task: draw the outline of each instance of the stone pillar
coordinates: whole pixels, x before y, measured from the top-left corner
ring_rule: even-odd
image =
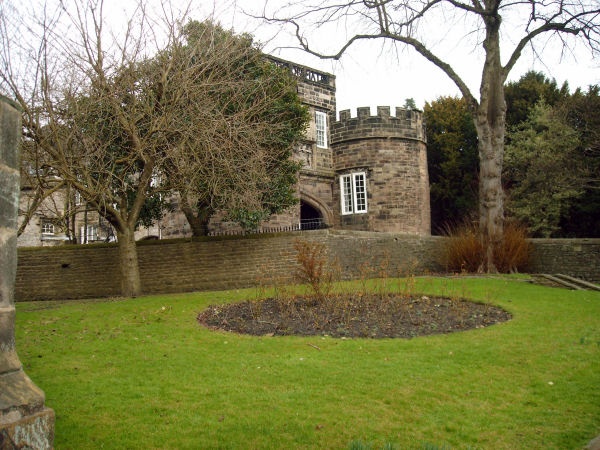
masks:
[[[8,99],[0,96],[0,449],[49,449],[53,448],[54,428],[54,412],[44,406],[45,395],[29,378],[24,372],[15,348],[15,320],[14,287],[17,264],[17,220],[20,188],[19,181],[19,155],[18,151],[21,133],[21,114]]]

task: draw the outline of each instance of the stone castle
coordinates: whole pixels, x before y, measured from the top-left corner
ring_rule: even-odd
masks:
[[[316,220],[334,228],[366,231],[397,232],[424,235],[430,234],[429,186],[427,166],[426,139],[422,113],[418,111],[396,108],[392,116],[389,107],[378,107],[375,115],[371,115],[369,107],[358,108],[356,118],[347,110],[341,111],[336,122],[336,101],[335,76],[281,60],[274,60],[279,64],[287,67],[297,76],[299,94],[305,104],[309,106],[312,119],[306,135],[306,140],[296,151],[296,156],[305,163],[300,175],[299,190],[300,206],[291,219],[301,224]]]
[[[336,99],[335,76],[277,58],[269,57],[274,63],[291,71],[298,79],[298,92],[302,100],[310,109],[311,120],[302,143],[295,149],[294,157],[303,163],[297,189],[299,204],[284,214],[274,215],[257,231],[309,229],[326,227],[359,231],[391,232],[424,235],[430,235],[429,182],[428,178],[425,128],[421,111],[401,108],[377,107],[376,114],[372,115],[369,107],[359,107],[354,118],[349,110],[340,111],[336,121]],[[19,240],[19,245],[52,245],[65,240],[58,226],[54,226],[50,209],[41,207]],[[137,235],[138,239],[188,237],[191,231],[174,198],[173,212],[151,227],[139,230]],[[72,222],[80,243],[111,240],[111,228],[93,211],[85,210],[84,204]],[[241,230],[236,224],[224,221],[222,215],[217,214],[212,220],[209,227],[211,234],[234,233]]]

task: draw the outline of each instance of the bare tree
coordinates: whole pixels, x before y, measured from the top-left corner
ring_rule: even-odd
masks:
[[[531,46],[536,53],[535,45],[551,38],[568,51],[572,38],[579,38],[595,53],[599,50],[600,10],[597,0],[510,1],[506,0],[346,0],[339,1],[325,0],[316,5],[312,2],[293,2],[271,15],[265,8],[259,18],[293,27],[300,47],[306,51],[321,58],[340,59],[352,45],[360,41],[376,39],[385,39],[412,49],[443,71],[454,83],[467,101],[473,114],[479,142],[480,173],[479,216],[481,235],[487,250],[486,260],[482,264],[482,270],[495,271],[493,260],[493,249],[503,238],[504,198],[501,179],[504,148],[506,106],[504,92],[504,85],[510,72],[526,47]],[[474,36],[477,41],[475,46],[483,52],[479,99],[459,74],[461,68],[452,66],[436,45],[435,39],[453,37],[453,30],[466,28],[465,34]],[[312,46],[304,33],[309,26],[322,28],[332,24],[345,31],[338,48],[330,52]],[[501,59],[501,49],[509,48],[507,59]],[[457,40],[456,45],[465,45]],[[477,61],[472,53],[473,63]]]
[[[232,33],[221,33],[209,22],[195,29],[197,36],[191,41],[185,14],[176,15],[165,5],[161,16],[150,15],[141,0],[123,27],[110,29],[101,0],[90,0],[58,5],[57,9],[46,8],[21,16],[2,17],[2,33],[4,44],[0,58],[0,88],[5,94],[16,99],[23,111],[24,135],[61,180],[76,191],[114,227],[118,240],[121,275],[121,291],[123,296],[136,296],[142,292],[134,233],[149,200],[177,191],[187,197],[204,198],[207,191],[215,194],[209,200],[215,206],[253,210],[259,204],[273,177],[272,162],[288,149],[279,147],[273,153],[263,137],[284,124],[285,110],[279,121],[270,116],[266,121],[261,113],[273,109],[290,90],[290,85],[279,81],[280,89],[272,89],[269,79],[238,78],[240,58],[256,58],[256,48]]]

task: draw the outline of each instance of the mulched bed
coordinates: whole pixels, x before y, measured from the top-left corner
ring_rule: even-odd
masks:
[[[422,296],[405,297],[397,295],[372,295],[353,298],[339,295],[319,301],[306,297],[298,297],[287,299],[271,298],[259,301],[247,301],[240,303],[221,305],[212,305],[198,315],[199,323],[209,328],[259,336],[266,335],[325,335],[333,337],[360,338],[412,338],[418,336],[448,333],[476,328],[481,328],[512,319],[510,313],[498,307],[459,299]]]

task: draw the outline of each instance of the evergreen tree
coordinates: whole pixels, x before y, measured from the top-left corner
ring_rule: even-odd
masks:
[[[446,226],[455,224],[476,213],[478,198],[478,169],[477,135],[467,103],[464,99],[453,97],[440,97],[435,101],[425,104],[424,115],[427,126],[428,156],[428,165],[430,184],[431,221],[433,233],[441,233]]]
[[[548,106],[553,106],[565,99],[569,96],[569,89],[566,81],[559,89],[554,79],[549,79],[542,72],[529,71],[520,77],[518,81],[506,83],[505,92],[507,108],[506,116],[507,128],[511,128],[529,119],[530,112],[542,99]]]
[[[587,93],[578,88],[574,94],[562,101],[558,107],[569,125],[579,132],[581,137],[581,143],[577,150],[577,157],[582,159],[582,162],[587,169],[588,176],[584,183],[584,192],[579,198],[575,199],[569,210],[561,220],[562,235],[566,237],[600,237],[600,88],[597,84],[588,88]]]
[[[507,195],[506,208],[509,215],[526,224],[532,236],[541,237],[554,237],[560,235],[560,223],[575,200],[583,194],[584,182],[586,170],[577,156],[577,151],[580,141],[580,134],[547,104],[542,101],[531,110],[527,120],[508,133],[510,143],[506,146],[504,178]]]

